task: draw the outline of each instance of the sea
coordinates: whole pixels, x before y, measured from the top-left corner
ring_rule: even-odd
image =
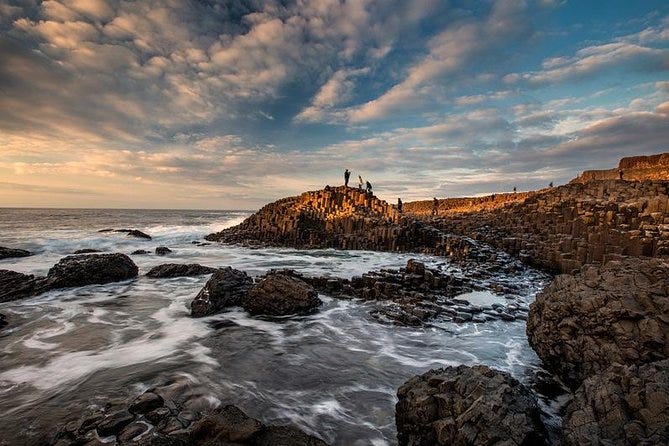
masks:
[[[152,252],[159,246],[168,246],[173,252],[167,256],[131,255],[140,270],[138,279],[115,283],[56,290],[31,298],[0,304],[0,313],[7,315],[9,325],[0,331],[0,445],[39,445],[61,426],[91,409],[113,401],[128,401],[147,389],[158,386],[172,390],[175,398],[187,398],[193,410],[206,410],[222,404],[233,404],[266,423],[293,424],[333,445],[396,445],[395,410],[397,388],[412,376],[445,366],[484,364],[509,373],[530,386],[542,372],[540,361],[528,344],[524,321],[473,323],[436,322],[420,328],[380,324],[368,314],[376,303],[320,297],[325,303],[315,314],[280,318],[253,318],[237,307],[216,315],[197,319],[189,316],[189,304],[206,282],[209,276],[153,279],[144,275],[151,267],[165,263],[198,263],[212,267],[232,266],[256,277],[273,268],[292,268],[306,274],[348,278],[382,268],[399,268],[414,257],[435,268],[453,268],[448,259],[404,253],[333,250],[262,249],[202,243],[205,235],[240,223],[251,211],[72,209],[0,209],[0,246],[26,249],[35,254],[30,257],[0,260],[0,268],[44,276],[54,263],[78,249],[88,248],[129,254],[140,248]],[[522,302],[528,305],[550,278],[530,268],[509,279],[523,286]],[[475,304],[505,300],[491,292],[475,292],[462,296]],[[151,235],[153,240],[136,239],[121,233],[97,232],[107,228],[138,229]],[[555,411],[550,400],[541,402],[549,419]]]

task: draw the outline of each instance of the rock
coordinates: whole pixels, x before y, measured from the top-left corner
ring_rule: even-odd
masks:
[[[629,365],[652,362],[669,358],[669,262],[657,259],[630,258],[622,261],[610,262],[603,267],[586,266],[578,274],[558,276],[536,299],[530,307],[527,323],[527,332],[530,344],[549,369],[560,376],[572,389],[576,388],[584,379],[605,370],[614,363]]]
[[[33,296],[48,291],[51,287],[46,278],[17,272],[8,270],[0,270],[0,302],[6,302],[28,297]]]
[[[102,229],[97,232],[103,233],[110,232],[126,233],[128,237],[131,236],[137,238],[143,238],[141,239],[151,240],[152,238],[151,236],[143,232],[136,229],[114,229],[108,228],[106,229]]]
[[[29,251],[24,250],[20,249],[15,249],[4,247],[0,247],[0,259],[12,258],[25,257],[32,255]]]
[[[197,264],[176,264],[172,263],[170,264],[162,264],[151,269],[146,275],[153,278],[164,278],[201,275],[214,273],[218,269]]]
[[[102,252],[102,251],[95,249],[89,248],[85,248],[83,249],[75,250],[73,254],[77,255],[80,254],[84,254],[97,253]]]
[[[536,399],[530,390],[506,373],[494,370],[484,366],[460,366],[433,370],[412,378],[399,388],[396,409],[396,421],[399,445],[423,446],[442,445],[489,445],[498,444],[521,445],[544,445],[546,436],[545,429],[540,420],[540,410]]]
[[[8,323],[4,314],[0,313],[0,328],[1,328],[7,325]]]
[[[410,259],[407,263],[406,268],[407,273],[416,274],[423,276],[425,273],[426,269],[424,263],[418,261],[414,259]]]
[[[240,305],[244,297],[253,284],[253,280],[244,272],[229,267],[225,267],[216,271],[195,298],[191,304],[191,315],[194,317],[201,317],[214,314],[227,307]]]
[[[295,277],[282,274],[269,274],[263,278],[251,288],[247,296],[242,299],[242,307],[253,315],[262,314],[278,316],[312,311],[323,303],[318,297],[318,293],[307,283]]]
[[[192,430],[192,439],[198,444],[214,445],[229,442],[242,443],[247,442],[260,432],[263,427],[262,423],[258,420],[248,416],[238,408],[229,404],[228,406],[216,409],[213,413],[206,415],[194,423]]]
[[[159,408],[163,406],[164,402],[163,398],[159,395],[148,391],[136,398],[134,402],[130,404],[129,408],[129,412],[136,414],[145,414]]]
[[[150,254],[150,252],[142,249],[140,249],[132,252],[131,255],[145,255]]]
[[[123,430],[119,433],[117,438],[119,443],[129,443],[135,438],[145,433],[149,430],[150,426],[144,422],[136,421],[126,426]]]
[[[96,428],[100,437],[105,437],[118,434],[122,429],[134,420],[134,416],[124,409],[107,415],[101,422],[99,422]]]
[[[138,268],[130,258],[124,254],[115,253],[109,254],[74,255],[63,258],[49,270],[47,276],[52,287],[57,288],[79,286],[94,284],[101,284],[130,279],[136,277],[138,273]]]
[[[634,365],[626,367],[618,364],[612,366],[602,373],[587,378],[575,393],[573,400],[567,407],[563,425],[563,444],[567,446],[588,445],[652,445],[669,444],[669,359],[642,365]]]
[[[157,247],[155,250],[155,254],[158,255],[162,255],[160,256],[166,255],[172,252],[172,250],[167,247],[161,246],[162,247]]]
[[[297,428],[292,426],[269,426],[262,430],[253,443],[256,446],[327,446],[327,443],[316,437],[309,435]]]

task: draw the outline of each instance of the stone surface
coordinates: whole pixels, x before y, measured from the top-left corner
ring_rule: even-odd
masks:
[[[576,392],[572,401],[567,408],[563,426],[563,444],[567,446],[594,445],[654,445],[669,444],[669,359],[638,366],[634,365],[626,367],[618,364],[601,373],[586,379]]]
[[[311,312],[323,303],[318,297],[318,293],[308,284],[301,279],[288,275],[277,273],[267,275],[252,287],[247,295],[242,300],[242,307],[252,315],[263,314],[276,316]]]
[[[614,363],[629,365],[652,362],[669,357],[669,262],[658,259],[629,258],[622,261],[610,262],[603,267],[585,266],[578,274],[558,276],[536,299],[531,305],[527,324],[527,332],[530,344],[551,371],[555,372],[574,389],[587,377],[602,372]]]
[[[151,236],[139,230],[135,229],[102,229],[97,232],[103,233],[110,232],[125,233],[129,236],[142,239],[151,240],[152,238]]]
[[[218,268],[209,267],[198,264],[176,264],[172,263],[170,264],[163,264],[152,268],[146,275],[153,278],[165,278],[187,276],[194,276],[215,273]]]
[[[80,286],[92,284],[101,284],[125,280],[136,277],[138,273],[138,268],[130,258],[124,254],[115,253],[109,254],[74,255],[63,258],[49,270],[47,277],[52,287],[56,288]]]
[[[194,317],[201,317],[217,313],[227,307],[240,305],[243,297],[245,296],[253,284],[253,280],[244,272],[228,267],[219,269],[215,272],[195,298],[191,304],[191,315]]]
[[[0,302],[6,302],[37,295],[50,289],[50,285],[46,278],[8,270],[0,270]]]
[[[108,415],[101,421],[97,425],[96,430],[101,437],[105,437],[118,434],[122,429],[134,420],[134,416],[126,410],[119,410],[121,411],[114,412]]]
[[[78,254],[87,254],[103,252],[99,250],[91,248],[83,248],[85,249],[80,249],[73,252],[73,254],[77,255]]]
[[[164,405],[164,401],[161,396],[149,391],[147,391],[141,395],[131,403],[129,407],[129,411],[134,414],[145,414]]]
[[[20,249],[14,249],[0,246],[0,259],[26,257],[32,254],[28,251]]]
[[[140,249],[132,252],[131,255],[146,255],[150,254],[150,252],[146,250]]]
[[[172,252],[172,250],[167,247],[161,246],[162,247],[157,247],[155,250],[155,254],[158,255],[166,255]]]
[[[398,445],[404,446],[463,445],[522,445],[527,446],[545,444],[546,433],[540,418],[540,410],[536,399],[530,390],[506,373],[493,370],[485,366],[460,366],[434,370],[412,378],[399,388],[396,409],[396,422],[398,433]]]
[[[270,426],[263,429],[255,439],[253,443],[256,446],[328,446],[324,441],[316,437],[307,434],[294,426]]]
[[[263,424],[258,420],[248,416],[236,406],[229,405],[219,408],[196,422],[192,429],[192,438],[197,442],[203,444],[218,444],[228,442],[248,442],[262,430]]]
[[[4,326],[8,325],[7,319],[5,315],[1,313],[0,314],[0,328],[4,327]]]

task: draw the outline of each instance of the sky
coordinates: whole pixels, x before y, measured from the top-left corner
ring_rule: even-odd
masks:
[[[669,3],[665,0],[558,1],[318,0],[247,1],[125,0],[0,1],[0,206],[228,209],[254,209],[282,197],[341,183],[345,167],[373,183],[375,194],[390,201],[469,195],[538,188],[564,183],[586,169],[614,167],[620,157],[669,151]]]

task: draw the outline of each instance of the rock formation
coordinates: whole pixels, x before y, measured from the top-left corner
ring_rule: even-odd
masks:
[[[0,270],[0,302],[5,302],[12,301],[36,295],[48,291],[51,287],[49,282],[46,278],[8,270]]]
[[[153,267],[150,271],[146,273],[146,277],[159,278],[166,278],[186,276],[194,276],[215,273],[218,268],[209,267],[198,264],[177,264],[171,263],[169,264],[164,264]]]
[[[576,392],[572,401],[567,408],[563,426],[563,444],[567,446],[594,445],[652,445],[669,444],[669,359],[648,364],[625,366],[617,364],[598,374],[587,378]]]
[[[78,254],[89,254],[103,252],[99,250],[91,248],[83,248],[85,249],[80,249],[73,252],[73,254],[77,255]]]
[[[250,289],[248,294],[242,300],[242,307],[252,315],[266,315],[279,316],[311,312],[322,304],[317,292],[307,283],[293,276],[279,273],[269,274],[262,278]]]
[[[142,239],[151,240],[152,238],[151,236],[139,230],[135,229],[102,229],[102,230],[97,231],[101,233],[110,232],[125,233],[129,236]]]
[[[494,370],[484,366],[460,366],[433,370],[412,378],[399,388],[396,409],[396,422],[398,433],[398,445],[403,446],[463,445],[483,445],[488,446],[500,444],[536,446],[545,444],[546,433],[540,418],[540,410],[536,399],[530,391],[507,373]]]
[[[5,315],[1,313],[0,314],[0,328],[1,328],[7,325],[8,323]]]
[[[669,358],[669,262],[658,259],[637,259],[631,258],[620,262],[611,262],[604,266],[585,266],[579,274],[558,276],[536,299],[530,307],[527,325],[528,338],[531,345],[549,369],[555,372],[574,388],[585,378],[604,371],[614,363],[627,364],[641,364]]]
[[[32,255],[29,251],[18,249],[9,248],[0,246],[0,259],[26,257]]]
[[[247,293],[253,284],[253,280],[244,272],[228,267],[219,269],[215,272],[195,298],[191,304],[191,315],[194,317],[201,317],[217,313],[227,307],[241,305],[242,299]]]
[[[136,277],[138,273],[138,268],[130,258],[124,254],[115,253],[109,254],[74,255],[63,258],[49,270],[47,276],[51,288],[59,288],[79,286],[94,284],[101,284],[130,279]]]
[[[634,156],[621,159],[617,168],[602,170],[593,170],[585,171],[571,182],[582,183],[599,180],[615,180],[620,178],[620,173],[622,172],[624,180],[628,181],[659,180],[669,180],[669,153],[664,153],[660,154],[647,156]]]
[[[292,426],[269,426],[247,415],[239,408],[231,405],[220,407],[212,411],[203,413],[191,411],[174,401],[164,399],[160,394],[160,390],[153,389],[143,394],[128,406],[118,407],[93,412],[62,427],[49,443],[56,446],[92,444],[104,444],[97,439],[104,438],[111,444],[129,444],[141,446],[188,446],[193,445],[212,446],[216,445],[283,446],[326,446],[325,442],[315,437],[311,436]]]
[[[158,255],[163,256],[173,252],[172,251],[170,248],[162,246],[155,248],[155,254]]]

